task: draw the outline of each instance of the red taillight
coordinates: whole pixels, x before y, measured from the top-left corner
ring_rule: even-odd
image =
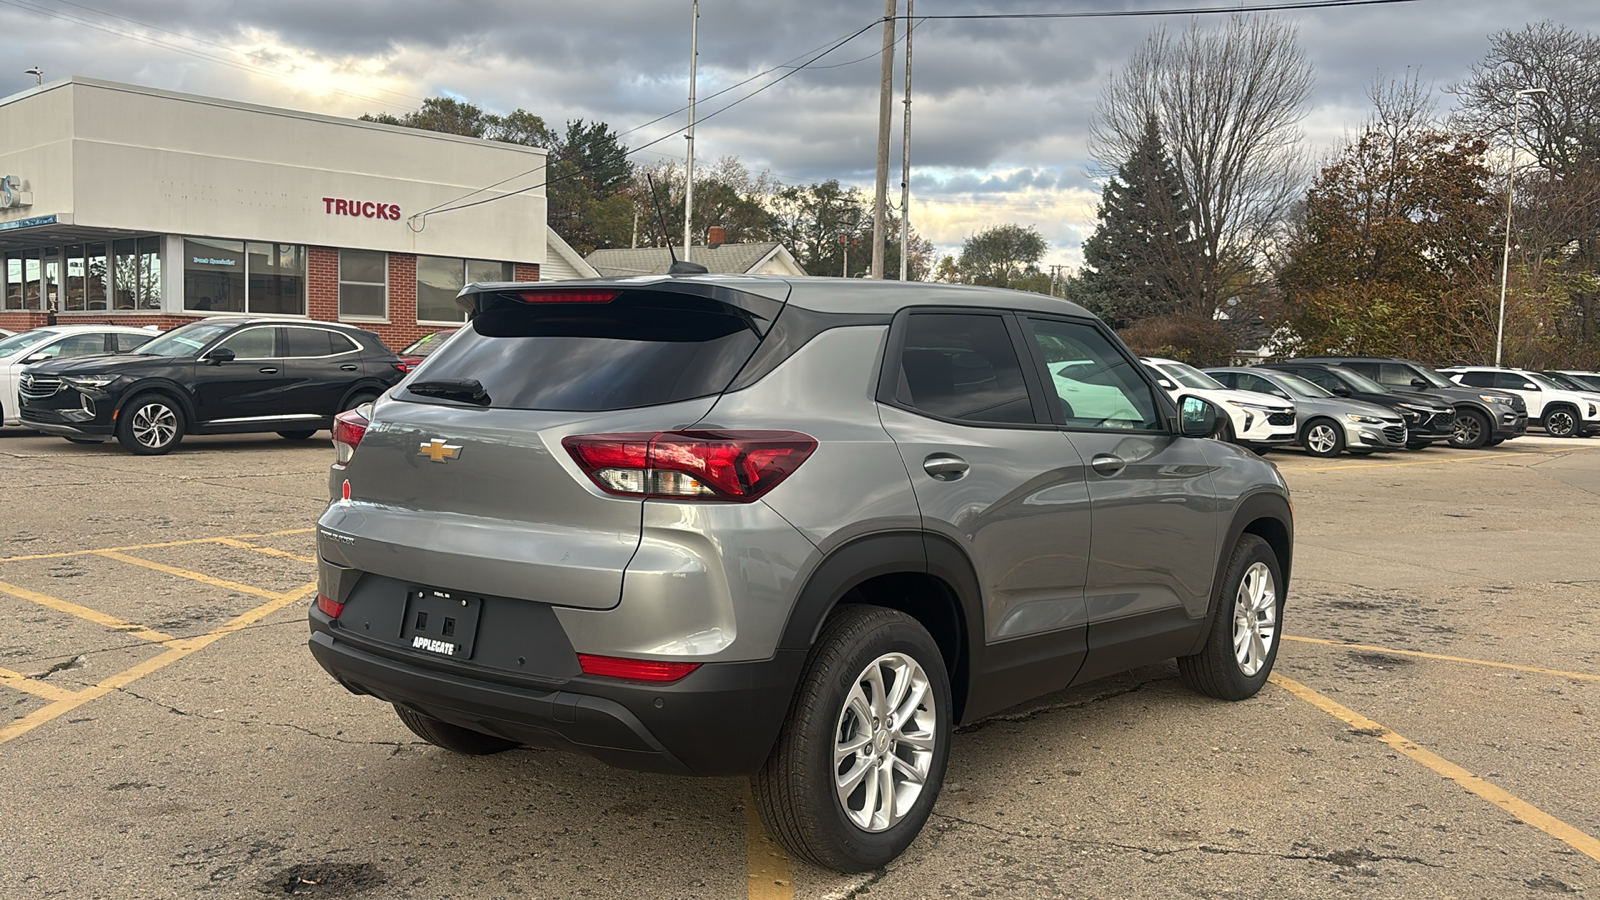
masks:
[[[617,295],[618,291],[574,290],[521,291],[518,296],[524,303],[610,303]]]
[[[316,606],[319,611],[331,618],[336,619],[340,617],[345,604],[338,602],[327,596],[319,593],[316,599]]]
[[[663,683],[679,680],[700,667],[700,663],[665,662],[600,656],[579,653],[578,658],[583,674],[642,681]]]
[[[369,420],[357,410],[348,410],[335,416],[332,431],[332,438],[336,451],[336,464],[342,466],[348,464],[360,443],[369,424]]]
[[[396,369],[402,373],[406,373],[416,368],[422,361],[422,357],[402,357],[399,362],[393,364]]]
[[[565,438],[562,444],[596,484],[611,494],[648,498],[753,501],[774,488],[797,469],[817,447],[816,441],[806,434],[784,431],[684,431],[680,432],[579,435]]]

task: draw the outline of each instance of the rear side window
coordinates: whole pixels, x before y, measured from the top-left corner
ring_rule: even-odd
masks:
[[[457,336],[432,354],[415,387],[436,383],[478,381],[490,407],[560,411],[603,411],[665,404],[722,393],[761,342],[752,324],[765,329],[776,309],[764,319],[736,306],[710,298],[674,293],[635,290],[621,292],[607,302],[526,302],[503,298],[482,311]],[[407,400],[438,403],[434,396],[407,391]]]
[[[1035,418],[1016,351],[1002,317],[976,314],[916,314],[908,317],[901,362],[901,375],[895,399],[902,405],[942,418],[989,424],[1035,424]]]
[[[117,352],[127,352],[141,346],[155,337],[155,333],[145,334],[114,333],[114,337],[116,344]]]

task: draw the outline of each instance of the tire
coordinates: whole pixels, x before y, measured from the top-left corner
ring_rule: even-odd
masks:
[[[446,750],[465,755],[486,755],[500,752],[520,746],[517,742],[447,723],[396,704],[395,711],[400,719],[412,732],[425,741]]]
[[[1280,642],[1284,601],[1284,587],[1280,566],[1270,546],[1257,535],[1243,534],[1228,561],[1210,632],[1200,653],[1177,658],[1180,680],[1188,687],[1200,693],[1223,700],[1238,701],[1254,696],[1268,680]]]
[[[1325,458],[1338,456],[1345,448],[1344,428],[1333,420],[1325,418],[1313,418],[1300,433],[1300,443],[1307,453],[1313,456]]]
[[[375,401],[379,395],[369,391],[362,391],[348,398],[341,406],[339,412],[347,411],[355,408],[365,403]]]
[[[1556,406],[1546,411],[1541,422],[1543,428],[1549,436],[1561,438],[1569,438],[1577,436],[1581,433],[1579,422],[1576,412],[1567,406]]]
[[[279,436],[287,440],[294,441],[301,441],[311,438],[316,432],[316,430],[287,430],[276,432]]]
[[[904,613],[879,607],[846,605],[831,616],[809,654],[806,669],[772,753],[750,783],[762,824],[791,854],[839,872],[862,872],[879,868],[903,852],[922,830],[942,787],[952,733],[952,699],[943,656],[926,629]],[[880,774],[889,779],[894,796],[887,809],[875,802]],[[838,783],[841,765],[852,776],[848,794]],[[898,716],[901,727],[879,727]]]
[[[184,437],[185,417],[181,406],[167,395],[156,393],[144,393],[136,396],[122,407],[119,413],[116,435],[123,447],[136,455],[162,455],[177,447]]]
[[[1488,418],[1480,412],[1470,409],[1458,409],[1454,422],[1454,429],[1449,443],[1453,447],[1464,449],[1476,449],[1482,447],[1491,436],[1490,424]]]
[[[1491,438],[1486,442],[1485,446],[1496,446],[1502,443],[1507,439],[1504,438]]]

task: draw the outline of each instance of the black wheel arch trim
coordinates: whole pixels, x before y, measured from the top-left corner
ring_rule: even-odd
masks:
[[[364,393],[372,393],[375,399],[382,396],[390,387],[377,379],[367,375],[348,389],[341,397],[340,404],[342,409],[354,397]]]
[[[187,423],[194,424],[197,418],[193,399],[185,388],[177,382],[163,379],[146,382],[137,382],[126,389],[116,406],[119,420],[121,412],[135,399],[149,393],[160,394],[178,403]]]
[[[1279,565],[1283,591],[1287,592],[1292,567],[1293,547],[1293,524],[1291,504],[1287,496],[1273,491],[1258,491],[1243,498],[1236,508],[1221,543],[1208,607],[1198,639],[1186,655],[1200,652],[1221,604],[1219,600],[1228,560],[1241,535],[1248,531],[1262,537],[1273,549]],[[1250,527],[1260,522],[1269,522],[1273,525]]]

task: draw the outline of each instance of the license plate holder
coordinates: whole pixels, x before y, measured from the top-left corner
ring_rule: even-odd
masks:
[[[482,603],[481,598],[450,591],[413,587],[408,590],[406,606],[400,636],[401,644],[420,653],[455,659],[471,659]]]

